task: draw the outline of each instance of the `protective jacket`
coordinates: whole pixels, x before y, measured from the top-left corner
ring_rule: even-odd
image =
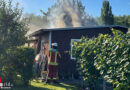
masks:
[[[58,60],[60,57],[60,55],[58,51],[54,49],[50,50],[50,52],[49,56],[51,56],[49,58],[48,65],[51,65],[58,66]]]

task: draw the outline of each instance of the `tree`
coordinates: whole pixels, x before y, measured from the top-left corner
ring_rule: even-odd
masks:
[[[112,12],[112,8],[109,3],[109,1],[105,0],[104,0],[102,5],[101,14],[101,18],[104,25],[113,25],[114,24],[114,20]]]
[[[12,71],[12,61],[9,57],[10,55],[8,53],[9,50],[14,50],[17,46],[24,45],[25,41],[26,43],[26,39],[25,35],[27,31],[27,29],[24,23],[22,22],[21,21],[22,11],[23,10],[18,8],[18,4],[17,3],[15,7],[12,6],[12,0],[9,0],[9,1],[7,4],[5,0],[0,0],[0,77],[1,75],[5,70],[6,73],[7,71],[10,76],[12,75],[8,72]],[[9,77],[4,77],[4,74],[3,76],[4,78],[8,78]]]
[[[114,24],[118,25],[127,26],[125,27],[130,27],[130,15],[125,15],[121,16],[114,16]]]
[[[24,13],[23,20],[23,21],[27,21],[25,22],[30,25],[31,24],[35,25],[42,28],[47,26],[48,25],[47,18],[46,16],[42,16],[38,15],[38,16],[32,13],[33,14],[26,13],[25,15]]]

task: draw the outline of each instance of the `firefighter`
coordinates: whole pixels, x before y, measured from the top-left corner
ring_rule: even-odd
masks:
[[[46,83],[50,83],[50,81],[54,81],[52,82],[57,83],[58,77],[58,61],[61,57],[60,54],[57,49],[58,45],[57,43],[52,43],[52,47],[50,51],[49,52],[48,66],[48,72],[47,79]]]

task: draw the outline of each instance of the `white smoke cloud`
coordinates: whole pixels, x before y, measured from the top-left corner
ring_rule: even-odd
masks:
[[[71,0],[57,0],[57,2],[54,7],[54,8],[51,9],[48,17],[49,23],[49,28],[56,28],[71,27],[78,27],[82,26],[81,19],[82,16],[80,16],[80,9],[77,2],[75,2],[76,0],[75,1]]]
[[[96,25],[96,23],[94,19],[85,12],[85,7],[82,5],[81,0],[56,0],[54,5],[51,8],[47,15],[49,24],[50,25],[46,27],[51,28],[57,28],[72,27],[76,27],[87,26]]]

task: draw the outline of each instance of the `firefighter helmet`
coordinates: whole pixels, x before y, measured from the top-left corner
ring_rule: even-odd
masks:
[[[56,43],[52,43],[52,46],[56,46],[57,48],[58,44]]]

